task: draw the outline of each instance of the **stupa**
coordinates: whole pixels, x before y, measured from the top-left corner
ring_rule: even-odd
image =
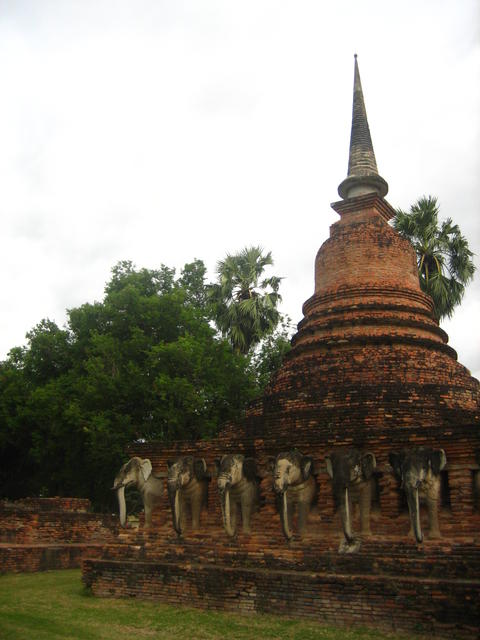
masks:
[[[480,448],[480,385],[460,363],[433,314],[432,300],[420,290],[414,248],[388,224],[395,211],[385,199],[389,186],[379,174],[368,124],[357,60],[355,56],[353,108],[348,174],[339,187],[340,200],[331,205],[340,217],[316,255],[314,295],[303,306],[304,316],[292,341],[292,348],[261,399],[249,406],[242,422],[225,426],[217,438],[209,441],[134,444],[128,454],[151,459],[155,471],[166,474],[167,460],[180,455],[203,457],[211,470],[215,459],[227,453],[241,453],[255,458],[261,479],[262,504],[252,521],[252,531],[229,538],[223,530],[218,492],[213,477],[200,531],[175,535],[166,497],[158,512],[154,532],[140,531],[122,534],[116,545],[106,545],[104,558],[84,561],[84,580],[96,595],[133,596],[204,607],[240,611],[260,611],[309,617],[338,624],[359,623],[398,629],[434,632],[438,637],[476,637],[480,615],[480,509],[478,452]],[[353,447],[373,452],[376,458],[371,529],[352,553],[340,553],[340,518],[324,462],[329,453]],[[410,536],[407,505],[389,462],[389,453],[422,447],[444,450],[448,464],[441,469],[440,539],[427,539],[420,545]],[[267,458],[295,448],[312,457],[318,494],[309,517],[307,534],[284,540]]]
[[[396,233],[388,222],[396,213],[385,198],[389,187],[378,171],[367,119],[357,60],[355,57],[353,109],[348,175],[337,190],[343,199],[331,205],[341,219],[331,226],[330,237],[319,249],[315,262],[315,292],[303,307],[304,316],[293,339],[293,348],[280,372],[265,395],[263,416],[270,428],[277,423],[290,422],[289,429],[299,426],[302,432],[309,420],[299,420],[300,414],[309,414],[319,427],[328,423],[340,437],[346,428],[354,428],[354,439],[361,444],[369,430],[376,429],[388,434],[393,430],[456,427],[479,424],[479,384],[457,360],[456,352],[448,345],[448,337],[434,318],[432,299],[420,290],[415,252],[411,244]]]

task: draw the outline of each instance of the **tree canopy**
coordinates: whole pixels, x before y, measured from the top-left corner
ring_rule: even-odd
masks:
[[[446,316],[450,317],[463,298],[466,284],[472,279],[475,269],[468,243],[457,225],[449,217],[443,223],[439,223],[439,210],[437,198],[431,196],[418,198],[407,213],[398,209],[393,220],[393,226],[400,234],[411,242],[416,252],[420,285],[422,290],[433,298],[434,312],[438,320]]]
[[[277,307],[282,298],[278,292],[281,278],[274,276],[261,279],[266,268],[274,263],[270,252],[264,254],[260,247],[245,248],[237,254],[227,254],[226,258],[217,263],[218,282],[210,286],[209,295],[215,321],[222,334],[228,338],[236,352],[246,354],[265,337],[273,332],[282,317]]]
[[[66,327],[61,328],[46,318],[28,333],[26,346],[14,348],[0,365],[0,495],[11,498],[33,495],[71,495],[90,498],[97,508],[107,508],[112,502],[110,488],[113,476],[124,459],[126,444],[136,440],[200,439],[214,436],[224,422],[238,418],[249,401],[259,394],[274,367],[262,372],[260,360],[236,351],[213,327],[205,280],[206,269],[201,259],[185,265],[178,278],[174,270],[163,265],[157,270],[138,269],[129,261],[120,262],[113,269],[103,300],[68,310]],[[278,361],[276,344],[264,347],[273,363]]]

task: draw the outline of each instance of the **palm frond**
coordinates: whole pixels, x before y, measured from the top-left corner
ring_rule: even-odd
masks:
[[[439,225],[438,217],[439,213],[438,199],[432,196],[422,196],[410,208],[408,213],[399,209],[393,221],[393,227],[402,236],[410,241],[416,253],[420,285],[423,291],[432,297],[434,304],[434,311],[437,319],[452,315],[454,308],[460,304],[466,285],[473,277],[475,266],[473,262],[473,253],[469,250],[466,238],[462,235],[458,226],[449,217]]]

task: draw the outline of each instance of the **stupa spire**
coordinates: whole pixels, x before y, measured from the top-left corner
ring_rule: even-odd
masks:
[[[355,53],[352,122],[348,170],[348,177],[338,186],[338,194],[345,199],[368,193],[376,193],[382,197],[388,193],[388,184],[378,173],[376,161],[367,118],[357,58]]]

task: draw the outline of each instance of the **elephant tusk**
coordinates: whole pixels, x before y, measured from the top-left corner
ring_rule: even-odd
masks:
[[[180,514],[180,508],[179,491],[178,489],[175,491],[174,506],[175,528],[178,534],[182,533],[180,523],[181,519]]]
[[[348,486],[345,489],[344,497],[345,503],[344,508],[344,512],[342,515],[344,522],[343,521],[344,534],[346,541],[350,544],[354,543],[354,538],[352,530],[351,522],[351,518],[349,497]]]
[[[289,540],[292,538],[293,534],[290,528],[290,524],[288,521],[288,509],[287,492],[286,489],[283,493],[283,515],[284,531],[285,537]]]
[[[125,528],[126,524],[126,514],[125,491],[125,487],[121,486],[117,491],[117,497],[119,505],[119,515],[120,525]]]
[[[350,521],[350,517],[349,502],[348,489],[346,486],[345,491],[345,504],[346,522],[349,523]]]
[[[416,526],[417,542],[421,543],[422,541],[423,543],[423,537],[421,529],[420,516],[419,493],[418,486],[415,490],[416,515]]]

